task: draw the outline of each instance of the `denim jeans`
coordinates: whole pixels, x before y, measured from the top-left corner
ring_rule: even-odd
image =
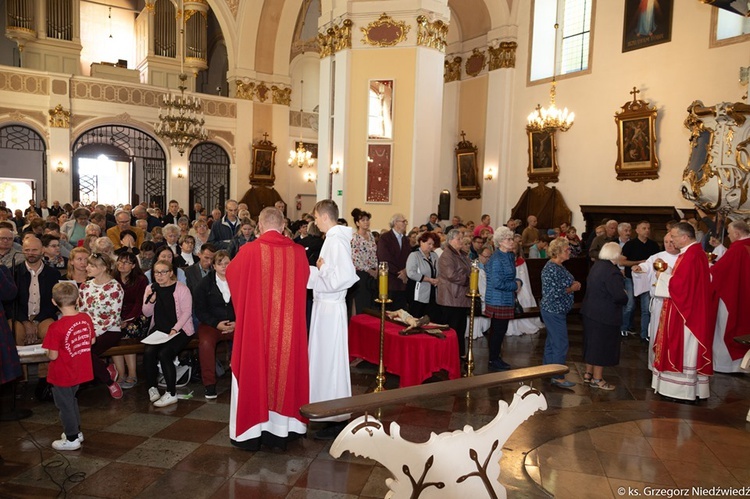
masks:
[[[625,278],[624,280],[625,290],[628,297],[628,301],[626,305],[623,310],[622,319],[621,331],[629,331],[631,323],[632,318],[632,314],[635,307],[634,293],[633,282],[631,278]]]
[[[641,310],[641,318],[640,335],[642,339],[647,339],[649,335],[648,330],[651,317],[650,308],[650,292],[645,292],[638,296],[640,306]]]
[[[546,329],[547,335],[544,349],[543,360],[543,364],[560,364],[565,365],[568,348],[568,334],[567,329],[566,314],[549,312],[542,308],[541,313]],[[561,374],[554,377],[560,379],[565,379]]]

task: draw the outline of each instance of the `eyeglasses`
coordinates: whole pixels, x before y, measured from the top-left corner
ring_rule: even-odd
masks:
[[[153,273],[155,275],[165,275],[170,273],[171,272],[170,270],[166,270],[158,271],[154,270]]]
[[[0,241],[12,241],[14,238],[10,236],[6,237],[0,237]]]

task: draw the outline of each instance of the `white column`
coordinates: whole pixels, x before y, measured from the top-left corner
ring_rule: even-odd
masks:
[[[518,165],[511,165],[510,146],[512,122],[512,98],[513,80],[515,69],[511,68],[504,68],[489,72],[486,121],[485,152],[484,168],[480,169],[480,175],[485,176],[485,169],[492,168],[494,177],[491,181],[483,180],[482,207],[482,212],[492,215],[493,225],[498,226],[504,224],[508,217],[515,201],[514,193],[509,192],[509,182],[511,166],[517,172],[522,171]]]
[[[78,193],[73,193],[71,198],[72,184],[72,164],[70,148],[70,128],[49,128],[49,148],[47,151],[47,192],[44,194],[50,206],[55,198],[63,203],[70,199],[76,198]],[[59,162],[62,162],[63,172],[57,172]]]
[[[441,152],[438,146],[441,142],[441,128],[443,124],[443,107],[435,104],[443,101],[444,85],[435,83],[442,81],[444,68],[444,53],[434,49],[417,47],[415,75],[414,124],[412,179],[413,193],[411,200],[410,212],[407,217],[410,221],[410,226],[417,226],[427,221],[431,212],[437,211],[440,191],[444,188],[444,175],[435,175],[436,165],[440,164]]]
[[[439,143],[435,146],[440,148],[440,158],[439,167],[436,172],[434,178],[436,185],[435,189],[438,193],[443,190],[448,190],[451,195],[451,207],[448,219],[457,214],[456,207],[457,195],[455,157],[454,148],[459,139],[457,134],[459,113],[460,81],[454,81],[443,85],[442,127]]]

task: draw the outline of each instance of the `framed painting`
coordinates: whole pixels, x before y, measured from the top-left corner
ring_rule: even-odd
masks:
[[[273,186],[275,181],[275,156],[278,148],[272,142],[267,140],[267,134],[264,134],[264,139],[259,141],[252,146],[252,161],[250,177],[250,184],[254,186]]]
[[[536,183],[557,182],[559,178],[559,168],[556,158],[556,131],[537,131],[527,130],[528,142],[529,165],[527,171],[529,183]]]
[[[615,120],[617,127],[617,138],[618,154],[615,168],[618,180],[626,180],[639,181],[658,178],[658,171],[659,163],[656,153],[656,133],[655,129],[657,110],[646,102],[636,98],[638,91],[634,88],[632,92],[635,98],[622,106],[621,111],[615,114]]]
[[[672,20],[674,0],[625,0],[625,8],[623,26],[623,32],[622,53],[664,43],[671,41]]]
[[[387,204],[391,202],[391,169],[392,144],[374,143],[368,144],[368,150],[366,182],[366,202]]]
[[[455,148],[457,175],[457,192],[456,194],[459,199],[465,199],[469,200],[481,197],[481,187],[479,184],[479,176],[477,162],[477,147],[470,141],[466,140],[465,134],[462,130],[462,139]]]

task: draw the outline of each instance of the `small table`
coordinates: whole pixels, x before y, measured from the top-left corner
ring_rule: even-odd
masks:
[[[442,339],[425,334],[418,334],[403,336],[398,334],[405,326],[386,321],[385,325],[384,354],[383,358],[385,371],[400,376],[400,388],[421,384],[435,372],[445,368],[450,379],[460,378],[460,366],[457,340],[455,331],[451,329],[442,332],[446,337]],[[348,335],[350,358],[360,358],[379,365],[380,319],[367,314],[361,314],[352,317],[349,324]]]

